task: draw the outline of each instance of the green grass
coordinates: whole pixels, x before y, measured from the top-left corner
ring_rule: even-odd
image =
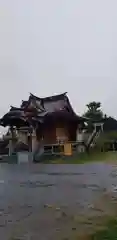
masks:
[[[91,240],[117,240],[117,220],[115,219],[116,220],[111,220],[107,225],[105,229],[105,230],[100,231],[95,233],[91,238]]]
[[[83,153],[78,155],[78,156],[69,157],[61,158],[63,157],[47,160],[43,161],[47,164],[49,163],[58,164],[81,164],[95,162],[113,162],[117,161],[117,152],[95,152],[91,153]]]

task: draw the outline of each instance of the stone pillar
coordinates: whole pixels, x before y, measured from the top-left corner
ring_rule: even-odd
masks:
[[[103,128],[104,122],[103,124],[102,122],[101,127],[102,132],[103,132]]]
[[[10,137],[9,142],[9,156],[11,156],[14,150],[13,137],[13,128],[10,128],[10,134],[9,139]]]
[[[11,156],[13,152],[13,148],[12,139],[10,139],[9,142],[9,156]]]
[[[32,134],[32,153],[34,153],[36,151],[37,147],[37,140],[36,131],[37,130],[33,129]]]
[[[77,150],[78,153],[84,153],[86,149],[84,145],[83,144],[79,144],[81,145],[78,145]]]

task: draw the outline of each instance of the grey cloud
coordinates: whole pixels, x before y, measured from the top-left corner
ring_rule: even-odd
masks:
[[[82,114],[85,109],[85,104],[92,100],[98,100],[102,102],[104,111],[110,115],[117,116],[116,103],[117,79],[117,26],[116,28],[117,16],[116,12],[117,6],[117,0],[100,0],[96,1],[92,0],[42,0],[0,0],[0,38],[1,42],[0,47],[0,77],[1,81],[0,94],[0,116],[6,112],[10,105],[19,105],[22,99],[27,99],[30,92],[40,96],[44,96],[67,91],[74,108],[78,113]]]

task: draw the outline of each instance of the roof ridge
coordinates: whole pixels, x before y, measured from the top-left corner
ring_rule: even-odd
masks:
[[[50,99],[58,97],[63,96],[67,94],[67,92],[63,92],[65,93],[57,94],[45,97],[38,97],[35,95],[31,93],[30,92],[30,97],[33,97],[37,99],[42,100]]]

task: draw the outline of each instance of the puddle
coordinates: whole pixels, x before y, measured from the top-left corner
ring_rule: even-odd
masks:
[[[0,184],[4,184],[6,182],[4,180],[0,180]]]
[[[48,175],[53,176],[80,176],[84,175],[84,173],[80,173],[79,171],[79,173],[67,172],[61,172],[63,173],[59,172],[54,172],[56,173],[52,172],[54,173],[50,172],[52,173],[47,173]]]
[[[25,181],[27,182],[20,182],[20,187],[26,187],[33,188],[46,187],[52,187],[56,185],[54,184],[41,182],[35,181],[36,182],[29,181]]]

